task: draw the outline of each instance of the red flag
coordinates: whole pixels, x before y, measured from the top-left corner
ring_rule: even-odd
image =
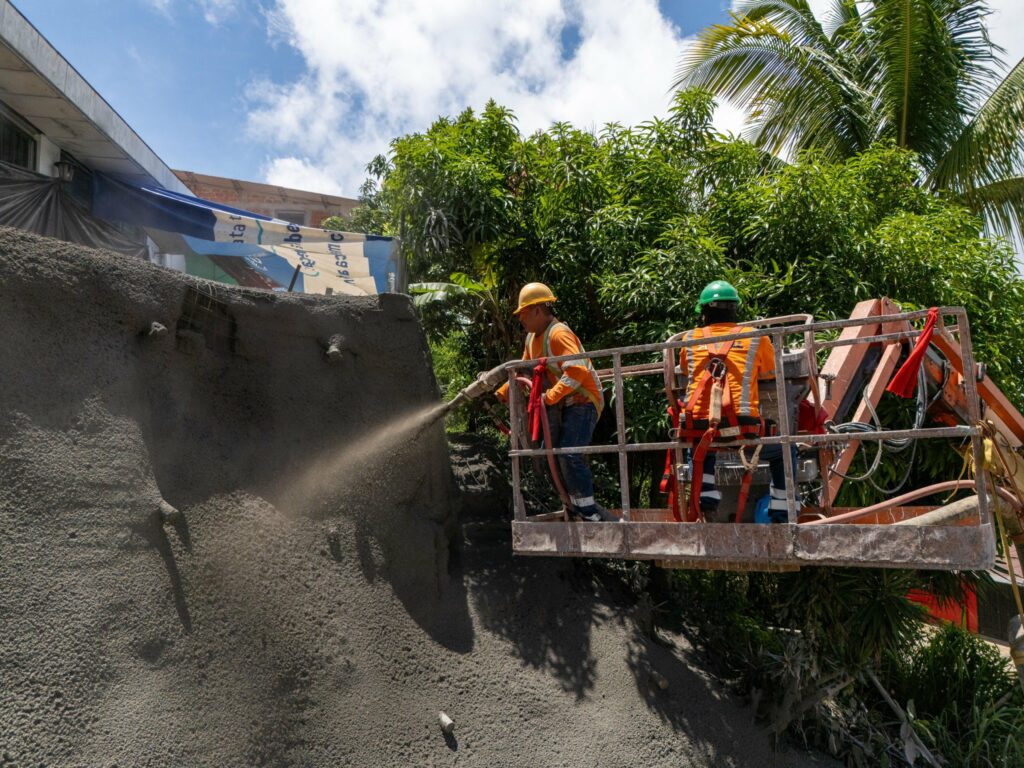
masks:
[[[798,409],[798,432],[802,434],[825,434],[827,430],[824,425],[828,417],[827,412],[821,407],[812,403],[808,398],[800,401]]]
[[[932,307],[929,311],[925,324],[914,347],[903,365],[893,376],[885,390],[903,398],[913,398],[916,387],[918,372],[930,343],[934,329],[939,317],[937,307]]]

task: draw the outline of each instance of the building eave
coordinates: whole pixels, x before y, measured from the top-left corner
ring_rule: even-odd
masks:
[[[190,190],[125,121],[8,0],[0,0],[0,99],[54,143],[91,169],[111,174],[135,183],[155,185],[190,195]]]

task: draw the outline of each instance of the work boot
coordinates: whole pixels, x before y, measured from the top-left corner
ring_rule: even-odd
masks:
[[[596,504],[586,507],[577,509],[575,512],[579,519],[589,522],[613,522],[619,520],[600,505]]]

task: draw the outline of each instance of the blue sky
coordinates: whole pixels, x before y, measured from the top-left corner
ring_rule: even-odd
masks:
[[[593,128],[610,121],[636,123],[665,112],[675,66],[690,37],[705,25],[727,19],[728,0],[308,0],[15,0],[14,4],[171,167],[355,197],[366,163],[397,135],[425,129],[436,116],[482,106],[489,97],[514,110],[524,133],[544,128],[557,119]],[[990,25],[994,39],[1009,49],[1007,57],[1016,62],[1024,52],[1024,1],[990,0],[997,12]],[[720,129],[739,131],[743,115],[724,104],[715,116]],[[809,0],[819,14],[830,0]]]
[[[15,0],[15,5],[159,155],[171,167],[244,178],[256,178],[269,148],[246,137],[246,85],[257,79],[296,79],[305,68],[302,56],[287,44],[272,44],[268,37],[266,19],[261,12],[238,13],[221,23],[207,22],[199,5],[185,4],[163,12],[158,5],[138,0],[73,0]]]
[[[319,64],[298,50],[299,41],[289,26],[313,25],[334,12],[326,10],[350,4],[326,1],[292,5],[272,0],[81,0],[13,0],[18,8],[171,167],[246,179],[265,180],[275,176],[275,160],[292,157],[312,164],[323,160],[323,137],[316,148],[304,147],[301,139],[255,125],[252,117],[262,109],[289,109],[283,92],[270,104],[258,97],[271,84],[286,91],[291,85],[308,80]],[[726,16],[723,0],[665,0],[659,4],[662,15],[685,35]],[[579,25],[569,19],[561,26],[559,39],[567,48],[562,62],[571,58],[580,42]],[[386,121],[387,127],[416,130],[426,112],[415,110],[416,115]],[[354,195],[353,180],[361,176],[361,167],[346,175],[338,190]],[[348,104],[344,123],[350,125],[366,94]],[[381,146],[356,162],[359,151],[373,140],[352,148],[352,161],[364,165]],[[346,24],[334,26],[338,45],[346,45]],[[302,182],[302,166],[294,172],[290,183]],[[288,172],[277,167],[277,181],[287,180]],[[444,99],[438,112],[455,102]],[[608,120],[620,116],[610,109]]]

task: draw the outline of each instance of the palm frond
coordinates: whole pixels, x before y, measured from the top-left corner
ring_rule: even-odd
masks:
[[[1020,246],[1024,239],[1024,176],[1019,175],[1002,179],[974,189],[962,196],[963,201],[971,208],[979,213],[984,219],[987,230],[994,234],[1005,237]]]
[[[771,92],[751,106],[751,125],[750,138],[758,145],[789,153],[812,147],[821,150],[826,157],[843,158],[866,149],[872,138],[872,122],[869,109],[872,97],[850,78],[843,65],[813,49],[800,49],[806,84],[799,98]]]
[[[768,21],[775,28],[795,44],[818,46],[826,50],[831,49],[831,41],[806,0],[746,0],[736,5],[736,13],[752,22]]]
[[[999,84],[929,174],[928,185],[937,190],[947,189],[968,196],[978,187],[1021,173],[1024,169],[1024,59],[1022,59]]]
[[[827,11],[821,25],[825,33],[831,41],[847,40],[850,34],[863,28],[862,17],[856,0],[833,0],[832,6]]]
[[[869,33],[871,66],[867,73],[872,89],[877,95],[876,109],[880,119],[879,136],[891,135],[899,145],[917,151],[926,166],[933,165],[960,133],[972,109],[985,91],[993,85],[992,64],[998,60],[984,25],[987,7],[979,0],[874,0],[866,16]]]
[[[867,101],[858,84],[847,76],[844,66],[821,46],[795,42],[785,26],[775,27],[774,19],[734,15],[734,25],[710,27],[702,32],[696,43],[682,58],[676,84],[704,88],[747,109],[751,120],[753,141],[771,152],[806,146],[819,136],[841,136],[837,154],[865,148],[847,139],[865,135],[858,123],[862,118],[859,104]],[[781,1],[759,4],[758,9],[763,15],[771,7],[790,5]],[[825,37],[818,26],[819,39]]]
[[[437,302],[447,302],[454,298],[468,295],[469,291],[464,287],[454,283],[434,282],[409,283],[409,291],[413,298],[414,305],[420,307]]]

